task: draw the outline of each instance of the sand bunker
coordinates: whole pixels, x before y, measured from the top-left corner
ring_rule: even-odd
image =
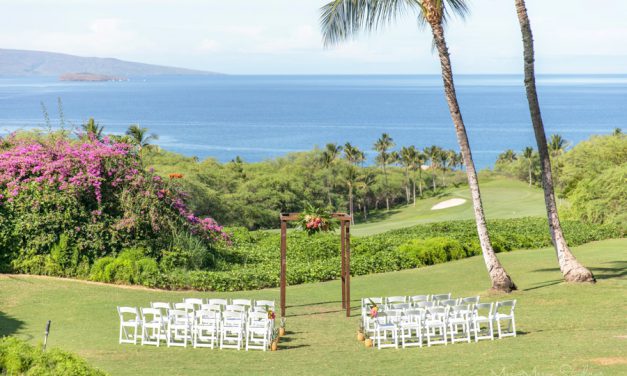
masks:
[[[432,210],[439,210],[448,208],[461,205],[465,203],[466,201],[465,199],[457,198],[453,198],[455,199],[451,199],[444,201],[443,201],[435,205],[430,209]]]

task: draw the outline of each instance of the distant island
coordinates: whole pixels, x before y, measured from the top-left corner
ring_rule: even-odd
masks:
[[[101,75],[116,78],[169,75],[215,75],[220,73],[180,68],[125,61],[113,58],[83,57],[66,54],[40,51],[36,51],[5,49],[0,49],[0,77],[60,77],[68,74],[75,75],[84,73],[68,73],[72,72],[89,72],[86,74],[97,76]],[[93,81],[84,78],[79,81]]]
[[[97,74],[85,72],[79,73],[67,73],[63,74],[58,78],[62,81],[77,81],[94,82],[117,81],[128,81],[128,78],[122,77],[105,75],[101,74]]]

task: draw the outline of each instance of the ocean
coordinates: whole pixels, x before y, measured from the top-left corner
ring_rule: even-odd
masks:
[[[384,132],[389,133],[398,147],[412,145],[422,148],[433,144],[457,150],[455,134],[443,93],[441,78],[435,75],[413,76],[370,75],[366,76],[225,76],[133,78],[125,82],[62,82],[55,78],[0,78],[0,136],[21,128],[46,127],[41,103],[47,108],[52,127],[59,127],[58,97],[61,99],[66,128],[76,127],[91,117],[104,126],[106,133],[123,133],[130,124],[140,124],[159,136],[158,144],[165,149],[186,155],[228,161],[238,156],[249,162],[259,161],[336,142],[342,144],[350,142],[366,151],[370,162],[374,159],[373,143]],[[456,77],[457,91],[477,168],[485,168],[493,165],[499,153],[507,149],[519,151],[528,146],[535,146],[522,77],[513,75],[461,75]],[[547,134],[559,133],[573,145],[595,134],[608,134],[615,128],[627,126],[627,75],[544,75],[538,77],[540,101]]]

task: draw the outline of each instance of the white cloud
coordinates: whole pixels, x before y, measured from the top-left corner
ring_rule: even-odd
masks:
[[[220,50],[220,43],[215,40],[211,39],[203,39],[200,43],[197,48],[198,51],[203,52],[216,52]]]

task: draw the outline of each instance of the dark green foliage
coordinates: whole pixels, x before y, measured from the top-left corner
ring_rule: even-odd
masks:
[[[395,271],[459,259],[481,254],[474,221],[469,220],[427,224],[365,237],[352,237],[351,271],[353,275],[359,275]],[[265,231],[251,232],[241,228],[232,229],[232,246],[219,248],[216,253],[216,263],[212,270],[187,271],[179,267],[168,269],[161,263],[162,272],[151,274],[150,278],[142,277],[141,283],[147,286],[169,289],[193,289],[205,291],[233,291],[274,287],[279,286],[280,256],[280,233]],[[340,275],[340,247],[338,234],[324,233],[308,236],[301,231],[288,231],[288,267],[287,280],[290,285],[338,279]],[[489,226],[494,247],[497,252],[545,247],[551,246],[547,221],[541,217],[490,221]],[[569,220],[563,222],[564,231],[569,243],[574,246],[597,240],[625,236],[616,226],[600,226]],[[127,266],[124,262],[108,258],[99,260],[92,269],[92,279],[122,283],[117,277],[118,269],[126,279],[125,271],[138,266]],[[122,266],[108,267],[116,272],[115,277],[107,274],[107,266],[119,262]]]
[[[96,281],[125,284],[138,284],[148,286],[153,286],[158,283],[160,272],[157,262],[152,258],[146,256],[146,252],[141,249],[124,249],[116,258],[112,257],[105,257],[98,260],[94,264],[91,270],[90,279]]]
[[[107,374],[90,366],[82,359],[75,355],[65,351],[57,349],[50,349],[45,352],[39,347],[32,346],[23,341],[13,337],[0,338],[0,374],[5,375],[23,375],[56,376],[60,375],[75,376],[104,376]]]

